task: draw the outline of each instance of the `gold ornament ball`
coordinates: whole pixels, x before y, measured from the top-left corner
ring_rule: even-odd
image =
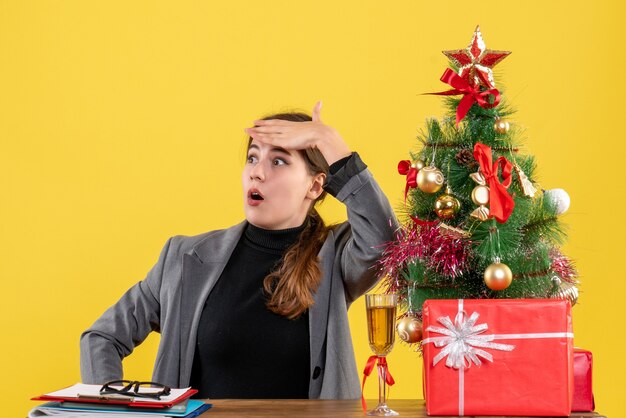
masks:
[[[421,160],[416,160],[412,165],[412,167],[418,169],[416,170],[421,170],[425,165],[423,161]]]
[[[440,170],[432,166],[427,167],[423,167],[418,173],[416,177],[417,187],[422,191],[428,193],[435,193],[441,189],[443,185],[444,181],[443,175]]]
[[[413,316],[406,316],[399,321],[397,325],[397,331],[399,338],[405,342],[410,343],[416,343],[422,340],[422,324],[419,319]]]
[[[435,211],[438,217],[442,219],[451,219],[459,212],[460,208],[460,204],[459,200],[450,194],[446,193],[438,197],[435,202]]]
[[[488,288],[495,291],[500,291],[505,289],[511,284],[512,280],[512,273],[510,269],[506,264],[500,263],[493,263],[487,267],[484,273],[484,281]]]
[[[494,124],[494,130],[499,134],[504,134],[508,132],[510,128],[510,124],[507,120],[503,119],[497,119],[495,123]]]
[[[489,202],[489,193],[490,191],[488,187],[480,185],[475,187],[472,191],[471,196],[473,202],[477,205],[487,205]]]

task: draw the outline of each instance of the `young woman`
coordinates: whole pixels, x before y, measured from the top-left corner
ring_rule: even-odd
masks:
[[[249,139],[247,161],[242,175],[245,221],[228,229],[213,231],[193,237],[176,236],[168,240],[157,262],[145,279],[132,287],[81,336],[81,371],[83,382],[97,384],[122,378],[122,360],[153,331],[162,333],[152,380],[173,387],[193,387],[199,390],[198,397],[225,398],[359,398],[360,388],[346,311],[351,303],[377,283],[372,266],[380,256],[382,243],[392,240],[397,222],[387,199],[357,154],[352,153],[337,131],[320,120],[320,102],[313,110],[313,117],[298,113],[278,114],[256,122],[254,127],[246,129]],[[333,227],[326,227],[314,207],[328,192],[347,206],[348,221]]]

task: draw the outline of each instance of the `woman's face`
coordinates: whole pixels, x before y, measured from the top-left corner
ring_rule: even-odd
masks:
[[[298,151],[288,150],[252,140],[248,148],[246,164],[242,176],[244,199],[244,210],[246,218],[251,224],[261,228],[274,230],[290,228],[300,226],[304,221],[310,207],[323,191],[323,186],[325,175],[321,173],[314,176],[310,174],[304,159]]]

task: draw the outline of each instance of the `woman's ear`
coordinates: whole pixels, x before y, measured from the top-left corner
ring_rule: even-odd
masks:
[[[316,200],[324,191],[323,187],[325,183],[326,177],[326,173],[317,173],[313,178],[312,184],[307,193],[307,198],[312,200]]]

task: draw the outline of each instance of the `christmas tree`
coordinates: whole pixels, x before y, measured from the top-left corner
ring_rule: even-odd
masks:
[[[565,298],[575,303],[578,297],[576,273],[571,261],[559,251],[566,237],[559,216],[569,208],[569,196],[561,189],[541,190],[535,178],[535,159],[521,151],[521,131],[510,119],[513,112],[495,85],[492,68],[511,53],[487,49],[478,26],[467,49],[444,51],[453,68],[445,71],[440,80],[452,86],[451,90],[432,94],[443,95],[450,113],[442,120],[430,119],[418,137],[423,147],[398,165],[399,173],[406,176],[405,203],[403,208],[406,220],[395,241],[389,244],[380,263],[389,291],[397,293],[408,314],[397,323],[400,337],[410,344],[421,340],[421,306],[426,299],[479,298]]]

